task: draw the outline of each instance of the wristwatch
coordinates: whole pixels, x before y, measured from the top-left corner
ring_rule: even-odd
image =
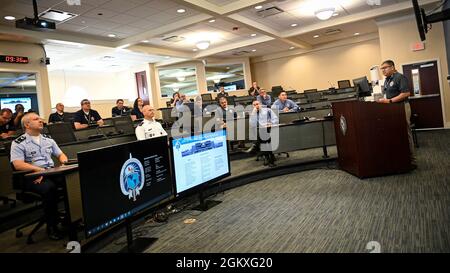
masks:
[[[392,103],[392,99],[389,99],[389,103]]]

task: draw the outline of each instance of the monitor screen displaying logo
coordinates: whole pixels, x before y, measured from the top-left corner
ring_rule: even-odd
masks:
[[[130,159],[127,160],[122,167],[120,175],[120,187],[123,194],[134,201],[136,201],[137,196],[139,195],[144,186],[144,169],[140,161],[132,157],[130,153]]]

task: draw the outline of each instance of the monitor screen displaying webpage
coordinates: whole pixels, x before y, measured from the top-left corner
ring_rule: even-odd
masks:
[[[205,133],[198,135],[182,138],[172,140],[173,169],[175,173],[175,182],[176,194],[192,189],[196,187],[215,180],[230,174],[229,160],[227,148],[227,143],[226,130],[220,130],[220,131]]]
[[[26,112],[32,108],[32,102],[31,97],[10,97],[8,98],[1,98],[0,101],[0,107],[1,109],[5,108],[9,108],[10,109],[14,112],[15,110],[15,106],[18,104],[22,104],[24,107],[24,111]]]

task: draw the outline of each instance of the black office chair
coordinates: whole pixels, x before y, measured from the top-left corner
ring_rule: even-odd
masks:
[[[25,185],[26,179],[25,175],[33,171],[17,171],[12,163],[10,164],[12,171],[12,182],[13,188],[16,193],[16,199],[26,204],[34,203],[36,209],[42,210],[42,198],[40,195],[25,189]],[[23,236],[23,229],[33,225],[35,225],[31,232],[28,234],[26,244],[32,244],[36,242],[33,240],[33,236],[46,222],[46,217],[43,211],[42,211],[40,216],[25,223],[16,228],[16,238],[19,238]],[[11,143],[9,145],[5,145],[6,150],[8,154],[8,158],[10,157],[10,153]]]
[[[418,140],[417,135],[417,124],[419,116],[418,114],[413,113],[411,116],[410,122],[410,126],[412,133],[414,145],[417,148],[419,148]]]

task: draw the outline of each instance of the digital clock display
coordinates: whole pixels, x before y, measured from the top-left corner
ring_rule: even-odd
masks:
[[[5,63],[13,63],[24,64],[28,64],[29,62],[29,61],[28,57],[17,56],[1,55],[0,56],[0,62]]]

